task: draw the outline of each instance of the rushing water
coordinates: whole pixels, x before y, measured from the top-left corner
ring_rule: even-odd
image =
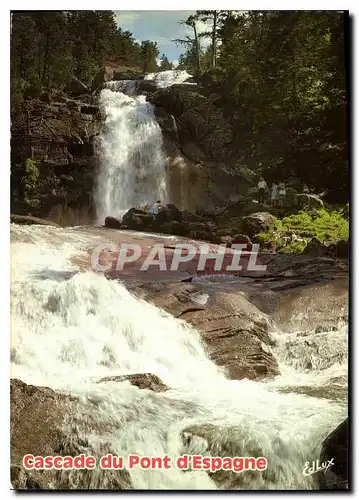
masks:
[[[12,278],[11,282],[12,314],[11,375],[28,383],[47,386],[57,390],[79,396],[88,422],[100,423],[107,432],[83,432],[94,450],[101,454],[105,451],[124,456],[131,454],[178,457],[182,452],[218,456],[265,456],[268,461],[268,471],[235,475],[229,487],[236,489],[311,489],[315,487],[315,478],[302,476],[304,463],[318,458],[322,439],[346,417],[346,327],[320,335],[273,333],[277,341],[275,354],[280,364],[282,375],[269,382],[230,381],[207,356],[198,332],[194,328],[131,294],[122,283],[79,269],[74,260],[102,237],[80,229],[12,225]],[[174,468],[167,470],[131,470],[131,479],[135,489],[216,489],[216,485],[204,471],[182,472]],[[172,390],[162,393],[141,390],[125,382],[95,383],[101,376],[149,372],[159,376]],[[188,427],[202,425],[202,438],[195,437]],[[301,339],[305,338],[319,347],[308,352]],[[184,441],[180,433],[186,429],[191,438]],[[221,487],[228,487],[225,478]],[[337,385],[344,390],[338,394]]]
[[[98,180],[96,196],[97,217],[99,223],[103,223],[106,216],[118,217],[131,207],[154,203],[158,199],[167,201],[166,174],[167,159],[162,148],[162,134],[153,112],[153,105],[147,102],[144,96],[128,96],[121,92],[107,88],[101,91],[100,103],[106,109],[106,121],[102,130],[99,145],[100,169]]]
[[[100,168],[97,182],[96,197],[97,221],[102,224],[106,216],[119,217],[131,207],[152,204],[159,199],[164,202],[168,202],[167,183],[167,158],[163,149],[163,143],[161,129],[155,117],[153,105],[146,101],[145,95],[137,95],[139,82],[134,80],[107,82],[106,87],[101,91],[100,104],[106,112],[106,120],[101,132],[98,144],[98,154],[100,162]],[[177,83],[183,83],[192,76],[185,71],[170,70],[146,75],[146,80],[153,80],[158,88],[165,88]]]
[[[145,77],[145,80],[150,80],[155,82],[158,88],[167,88],[175,84],[187,84],[196,85],[193,83],[189,83],[186,81],[192,77],[187,71],[183,70],[168,70],[160,72],[147,74]]]

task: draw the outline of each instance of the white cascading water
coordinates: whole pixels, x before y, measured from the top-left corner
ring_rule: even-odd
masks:
[[[145,80],[150,80],[155,82],[158,88],[167,88],[175,84],[179,84],[196,85],[195,83],[190,83],[186,81],[191,78],[193,78],[191,74],[184,70],[168,70],[164,71],[155,73],[150,73],[145,76]]]
[[[152,204],[158,199],[164,202],[168,202],[167,184],[167,158],[164,152],[161,129],[154,115],[154,108],[152,104],[146,101],[145,95],[136,95],[138,82],[133,80],[107,82],[106,88],[101,91],[100,104],[106,112],[106,120],[101,132],[98,144],[98,154],[100,162],[100,168],[95,197],[97,216],[97,222],[103,224],[106,216],[121,217],[130,207],[138,207],[148,204]],[[158,88],[164,88],[177,83],[182,83],[192,76],[185,71],[165,71],[146,75],[146,80],[153,80]]]
[[[334,332],[311,334],[306,338],[319,345],[330,346],[330,352],[326,349],[314,349],[311,353],[311,369],[305,369],[301,361],[307,348],[296,335],[274,334],[278,341],[275,352],[283,374],[268,382],[230,381],[207,356],[197,331],[184,322],[133,296],[121,282],[111,280],[90,271],[83,272],[77,263],[88,248],[99,243],[101,236],[79,228],[63,228],[36,226],[19,226],[12,224],[12,262],[11,303],[12,313],[11,376],[27,383],[45,386],[80,397],[87,420],[102,424],[107,432],[93,431],[85,436],[99,456],[105,450],[123,456],[130,454],[177,457],[183,453],[219,456],[265,456],[268,461],[268,473],[237,474],[232,489],[311,489],[315,487],[315,477],[302,475],[304,463],[318,458],[323,438],[347,416],[346,387],[346,330],[344,326]],[[134,489],[216,489],[216,485],[204,471],[182,472],[174,468],[166,470],[130,470],[131,479]],[[149,372],[159,376],[171,389],[163,393],[141,390],[127,382],[95,383],[100,377]],[[214,425],[213,439],[195,439],[185,445],[180,433],[191,425]],[[342,387],[343,391],[330,396],[333,384]],[[317,391],[315,397],[308,396],[314,387]]]
[[[107,88],[101,91],[100,103],[106,111],[106,121],[101,133],[99,144],[100,170],[96,195],[97,218],[99,223],[103,223],[106,216],[121,217],[130,207],[138,207],[148,203],[152,204],[158,199],[167,202],[166,177],[167,159],[163,151],[161,130],[154,116],[152,104],[146,102],[145,96],[129,96],[121,92]]]

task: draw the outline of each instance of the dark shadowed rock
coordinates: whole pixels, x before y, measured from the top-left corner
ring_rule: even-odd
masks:
[[[349,456],[348,447],[348,431],[348,419],[343,422],[334,430],[330,433],[323,443],[322,450],[320,458],[320,462],[326,462],[333,459],[334,465],[329,467],[326,473],[320,472],[318,477],[320,488],[327,490],[348,489],[348,460]]]
[[[324,245],[321,241],[314,237],[307,245],[302,252],[304,255],[320,257],[328,256],[330,255],[330,251],[328,246]]]
[[[134,208],[132,208],[127,212],[125,213],[122,219],[122,224],[126,225],[130,229],[138,230],[142,230],[150,226],[154,220],[153,216],[142,210]]]
[[[349,257],[349,241],[347,240],[341,240],[329,246],[328,247],[328,251],[329,255],[335,258],[344,259],[348,259]]]
[[[139,81],[138,85],[139,91],[143,91],[147,93],[151,93],[156,92],[157,88],[157,85],[155,81],[151,80],[146,80],[142,79],[144,80]]]
[[[121,229],[122,225],[120,220],[114,217],[109,216],[105,218],[105,227],[107,227],[115,229]]]
[[[149,373],[144,373],[142,374],[134,374],[117,376],[113,376],[105,377],[99,380],[98,383],[111,382],[120,382],[128,380],[131,384],[136,386],[141,389],[146,389],[150,390],[154,392],[162,392],[166,391],[170,388],[164,384],[159,377],[153,374]]]

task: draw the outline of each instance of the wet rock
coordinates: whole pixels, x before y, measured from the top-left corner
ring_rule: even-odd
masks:
[[[144,78],[144,74],[140,72],[134,71],[124,66],[113,66],[107,65],[100,69],[96,75],[94,79],[93,88],[95,89],[102,86],[106,82],[110,81],[131,80],[141,80]]]
[[[131,384],[136,386],[140,389],[146,389],[150,390],[154,392],[163,392],[169,390],[169,387],[162,382],[159,377],[153,374],[149,373],[142,374],[134,374],[118,376],[113,376],[105,377],[99,380],[98,383],[111,382],[123,382],[121,381],[129,380]]]
[[[242,229],[244,233],[251,237],[261,232],[266,232],[273,229],[276,221],[276,217],[271,214],[267,212],[257,212],[247,216],[242,219]]]
[[[170,134],[171,136],[174,140],[178,140],[178,131],[176,121],[174,117],[166,112],[166,111],[159,107],[155,107],[155,115],[159,124],[163,130]]]
[[[223,368],[230,379],[261,379],[275,375],[279,373],[278,365],[269,348],[272,342],[270,337],[267,317],[248,301],[244,293],[236,289],[227,291],[219,288],[214,284],[172,283],[163,285],[154,289],[151,285],[142,285],[143,298],[152,302],[175,316],[180,317],[194,326],[200,333],[205,346],[209,355],[214,362]],[[195,304],[191,298],[194,294],[203,293],[208,294],[208,299],[204,305]]]
[[[322,450],[320,457],[320,462],[327,462],[333,459],[334,465],[328,468],[326,472],[320,472],[318,477],[320,488],[326,490],[341,490],[348,489],[348,438],[349,440],[348,433],[348,418],[330,433],[323,443]]]
[[[127,212],[125,213],[122,219],[122,224],[126,225],[129,229],[138,230],[142,230],[148,227],[153,223],[154,217],[146,212],[142,210],[134,208],[132,208]]]
[[[107,227],[115,229],[120,229],[122,228],[122,224],[120,220],[114,217],[111,217],[109,216],[105,218],[105,227]]]
[[[313,331],[319,328],[323,331],[329,331],[333,328],[337,328],[338,324],[346,322],[348,317],[348,291],[349,287],[347,278],[339,278],[328,281],[307,283],[301,283],[298,279],[294,279],[290,286],[293,288],[283,289],[281,285],[273,286],[272,290],[277,290],[276,297],[271,296],[271,302],[266,306],[264,302],[265,297],[262,293],[261,300],[261,309],[266,311],[273,319],[278,327],[288,332],[303,331]],[[318,279],[318,275],[314,275],[308,279]],[[302,265],[302,271],[305,271],[305,265]]]
[[[44,225],[48,225],[53,226],[60,227],[60,225],[54,222],[42,219],[36,217],[11,214],[10,219],[12,223],[20,224],[33,225],[31,224]]]
[[[95,427],[98,423],[90,421],[83,412],[83,408],[77,399],[64,394],[59,393],[48,388],[28,385],[18,379],[11,379],[11,484],[14,489],[42,489],[46,490],[63,489],[109,489],[113,490],[128,489],[132,487],[130,476],[127,471],[108,471],[100,470],[96,474],[91,470],[27,470],[22,465],[22,461],[25,454],[31,454],[35,456],[50,456],[61,455],[76,456],[82,454],[96,456],[95,450],[91,449],[86,437],[92,433],[97,433],[101,431]]]
[[[155,81],[149,80],[141,80],[138,85],[138,89],[141,91],[148,93],[151,93],[156,92],[157,88],[157,85]]]
[[[302,486],[306,485],[308,489],[313,488],[312,484],[315,480],[304,478],[296,463],[292,463],[285,458],[289,451],[286,444],[278,438],[276,444],[278,452],[274,454],[270,442],[266,439],[261,439],[243,419],[238,425],[225,426],[209,424],[192,425],[184,429],[180,435],[182,443],[182,454],[210,457],[266,457],[268,461],[268,466],[265,470],[259,471],[251,470],[239,472],[222,469],[215,472],[207,472],[212,481],[216,484],[217,488],[224,491],[233,490],[277,490],[283,488],[283,460],[286,460],[286,474],[290,474],[292,481]]]

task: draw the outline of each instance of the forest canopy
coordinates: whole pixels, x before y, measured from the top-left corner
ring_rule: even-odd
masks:
[[[157,60],[160,53],[156,42],[148,40],[137,43],[131,33],[116,25],[114,11],[14,11],[11,16],[11,76],[12,102],[17,101],[25,94],[35,95],[43,89],[62,89],[71,84],[72,75],[87,85],[91,85],[95,76],[103,65],[112,63],[143,71],[158,71]]]
[[[233,126],[235,137],[234,146],[248,168],[262,172],[268,179],[296,175],[315,189],[328,191],[329,198],[344,201],[348,199],[347,100],[348,47],[349,27],[343,12],[327,11],[198,11],[183,22],[194,28],[198,21],[207,21],[208,30],[200,33],[193,28],[193,35],[184,40],[176,40],[186,48],[179,60],[179,68],[187,70],[199,78],[210,96],[216,97],[216,104],[226,112]]]

